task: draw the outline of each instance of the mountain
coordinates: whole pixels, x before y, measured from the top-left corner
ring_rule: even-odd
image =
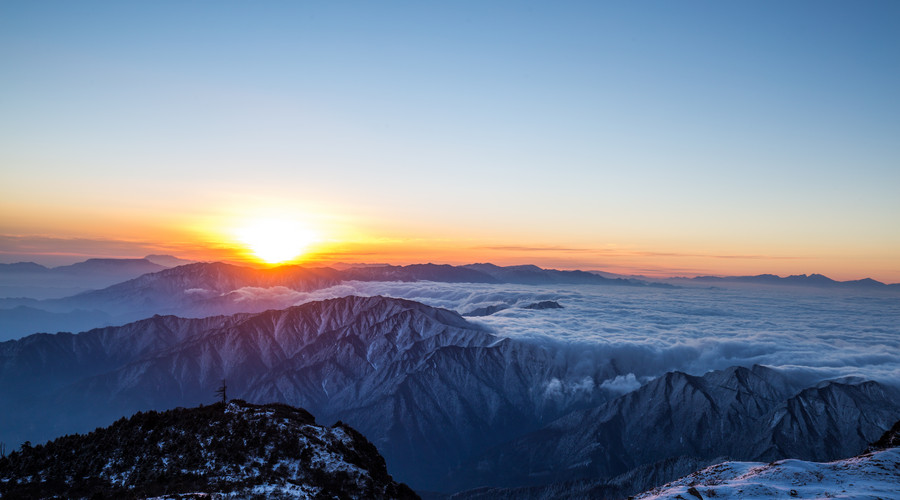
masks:
[[[867,448],[866,452],[878,451],[879,450],[891,448],[900,448],[900,419],[892,427],[892,428],[888,430],[876,441]]]
[[[160,271],[167,268],[146,259],[101,259],[97,258],[66,266],[49,268],[33,263],[0,264],[0,297],[27,297],[43,299],[64,297],[87,290],[103,288],[149,273]]]
[[[49,272],[51,269],[33,262],[19,262],[17,263],[9,263],[11,264],[0,263],[0,275],[10,273],[30,273],[39,274]]]
[[[419,497],[408,487],[393,480],[376,448],[354,429],[340,422],[330,427],[318,425],[312,415],[305,410],[280,404],[254,405],[238,400],[195,408],[142,412],[84,435],[69,435],[35,447],[26,442],[20,450],[0,459],[0,495],[4,498],[143,498],[152,497],[180,498],[184,495],[206,496],[216,494],[241,497],[296,498],[414,499]]]
[[[327,421],[340,419],[354,426],[378,446],[396,476],[417,488],[442,490],[448,471],[490,447],[537,429],[572,410],[594,406],[609,398],[603,391],[593,391],[594,383],[619,375],[611,363],[599,363],[588,372],[558,352],[541,345],[500,338],[453,312],[410,301],[380,297],[346,297],[261,313],[191,319],[159,315],[119,327],[109,327],[76,334],[39,334],[0,344],[0,407],[6,409],[0,440],[7,443],[35,442],[65,433],[81,432],[140,410],[190,406],[205,401],[222,379],[227,379],[231,393],[249,401],[278,401],[306,408]],[[550,394],[547,390],[551,383],[573,389]]]
[[[198,261],[179,258],[171,255],[150,254],[143,258],[151,262],[168,268],[195,263]]]
[[[147,259],[124,259],[102,258],[92,258],[85,261],[69,265],[52,268],[51,272],[55,273],[89,277],[100,275],[109,275],[124,274],[131,275],[136,273],[139,275],[159,271],[166,268]]]
[[[595,273],[583,271],[565,271],[545,269],[532,265],[506,266],[499,266],[488,263],[466,265],[462,267],[490,276],[499,282],[506,283],[538,285],[559,284],[589,284],[647,286],[652,284],[646,282],[632,279],[616,278],[608,278]],[[655,283],[651,286],[670,286],[662,284]]]
[[[130,322],[157,314],[195,317],[281,309],[294,305],[305,298],[304,293],[336,285],[344,281],[434,281],[456,283],[515,283],[516,269],[523,267],[541,274],[543,283],[591,283],[601,285],[643,286],[643,282],[605,279],[589,273],[545,270],[532,266],[514,266],[507,268],[485,264],[477,265],[496,273],[499,277],[465,266],[427,264],[403,266],[368,266],[340,271],[330,268],[314,268],[291,265],[260,269],[215,262],[188,264],[147,274],[97,290],[92,290],[65,297],[37,301],[27,298],[0,298],[0,311],[25,306],[55,314],[70,313],[77,310],[99,312],[106,316],[91,324],[78,323],[77,327],[99,327]],[[34,324],[17,323],[13,329],[0,321],[0,339],[17,337],[21,334],[48,331],[77,331],[75,326],[66,326],[35,315]],[[87,271],[126,265],[125,260],[96,259],[69,267]],[[90,284],[90,279],[84,278],[82,285]]]
[[[820,288],[849,289],[885,290],[900,290],[900,284],[886,284],[869,278],[847,281],[837,281],[820,274],[802,275],[794,275],[783,277],[771,274],[762,274],[751,276],[699,276],[692,278],[672,278],[667,281],[679,283],[685,282],[702,283],[738,283],[764,285],[813,287]]]
[[[350,268],[341,272],[344,280],[371,281],[431,281],[457,283],[500,283],[501,281],[488,274],[462,266],[439,265],[428,263],[430,264],[418,264],[403,266],[371,266]]]
[[[536,431],[495,448],[461,468],[456,477],[458,484],[476,484],[496,486],[534,485],[582,478],[608,478],[673,457],[691,457],[700,461],[722,456],[739,459],[762,460],[790,457],[811,460],[830,460],[856,454],[900,417],[900,390],[874,382],[848,383],[833,381],[804,389],[778,371],[760,366],[749,368],[735,367],[698,377],[679,372],[670,372],[621,397],[597,407],[573,412]]]
[[[863,454],[827,463],[821,463],[790,459],[767,463],[753,462],[726,462],[711,466],[634,497],[641,500],[684,499],[731,499],[754,498],[897,498],[900,494],[900,448],[895,446],[900,443],[900,420],[870,450]]]
[[[296,301],[290,291],[310,291],[338,284],[342,279],[337,271],[327,268],[305,268],[298,266],[284,266],[272,268],[257,269],[216,262],[190,264],[148,274],[99,290],[95,290],[60,299],[44,300],[30,306],[54,312],[63,312],[75,309],[102,310],[121,323],[148,317],[157,314],[175,314],[191,317],[197,317],[238,312],[258,312],[269,309],[287,307]],[[15,301],[3,301],[7,308]]]

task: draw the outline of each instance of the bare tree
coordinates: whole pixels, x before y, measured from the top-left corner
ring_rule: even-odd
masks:
[[[225,380],[223,378],[222,383],[222,384],[215,392],[216,395],[221,398],[222,403],[227,403],[228,398],[227,397],[227,385]]]

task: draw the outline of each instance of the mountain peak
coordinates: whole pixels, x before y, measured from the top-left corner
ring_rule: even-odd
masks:
[[[396,483],[388,473],[384,460],[373,445],[354,429],[340,422],[330,427],[317,425],[313,416],[305,410],[282,404],[253,405],[240,400],[187,409],[141,412],[84,435],[69,435],[35,447],[26,442],[20,450],[0,459],[0,495],[7,497],[45,497],[61,495],[69,497],[121,497],[213,493],[250,497],[262,494],[284,498],[383,498],[412,499],[417,497],[407,485]]]

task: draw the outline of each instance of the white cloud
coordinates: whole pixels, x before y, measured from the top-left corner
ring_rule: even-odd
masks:
[[[894,295],[862,295],[849,292],[711,288],[651,288],[581,285],[551,286],[464,284],[425,282],[347,282],[338,286],[307,293],[294,292],[298,303],[348,295],[382,295],[408,299],[461,312],[500,303],[512,306],[491,316],[470,319],[503,336],[551,344],[568,351],[566,363],[572,363],[570,373],[597,373],[589,368],[612,362],[618,374],[627,377],[597,382],[605,389],[624,389],[673,369],[698,374],[735,365],[764,364],[816,379],[855,375],[900,385],[900,303]],[[556,300],[564,309],[530,310],[521,306],[544,300]],[[573,383],[560,384],[561,392]]]
[[[628,374],[615,377],[615,378],[604,381],[600,386],[601,389],[605,389],[615,393],[619,393],[621,394],[633,391],[642,385],[642,384],[633,373],[628,373]]]

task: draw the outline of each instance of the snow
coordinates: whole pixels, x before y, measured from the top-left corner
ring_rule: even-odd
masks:
[[[768,464],[749,462],[726,462],[712,466],[635,497],[642,500],[682,499],[687,500],[698,498],[733,499],[760,498],[809,498],[900,499],[900,447],[828,463],[820,463],[797,460],[782,460]]]

